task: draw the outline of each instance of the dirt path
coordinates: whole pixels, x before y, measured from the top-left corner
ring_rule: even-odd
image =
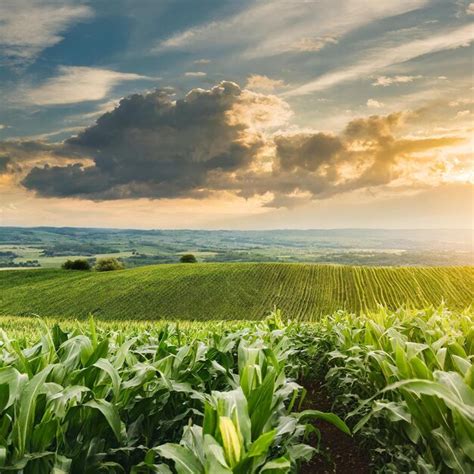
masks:
[[[358,446],[355,440],[342,432],[331,424],[323,421],[316,421],[315,426],[321,431],[321,445],[322,453],[315,456],[311,462],[302,466],[301,470],[301,474],[327,474],[331,473],[350,474],[367,474],[371,473],[368,453]],[[332,410],[332,402],[327,391],[322,385],[321,381],[308,381],[303,384],[308,392],[302,409],[315,409],[328,412]]]

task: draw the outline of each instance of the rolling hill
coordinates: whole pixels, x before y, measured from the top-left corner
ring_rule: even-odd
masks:
[[[259,319],[275,307],[280,308],[289,318],[310,320],[339,309],[346,309],[353,312],[375,308],[379,304],[395,309],[402,305],[419,308],[444,302],[451,309],[462,309],[472,303],[474,294],[474,267],[399,267],[355,267],[305,264],[253,263],[157,265],[106,273],[54,270],[0,271],[0,314],[14,316],[37,314],[43,316],[70,317],[80,319],[91,313],[101,319]]]

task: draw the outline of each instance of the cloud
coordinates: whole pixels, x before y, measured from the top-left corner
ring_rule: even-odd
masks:
[[[266,205],[278,207],[285,201],[282,197],[299,197],[306,196],[306,200],[315,199],[325,199],[336,195],[353,191],[386,186],[392,186],[396,183],[410,183],[410,176],[413,171],[408,165],[413,166],[413,156],[431,152],[437,149],[459,144],[464,139],[454,136],[431,138],[412,138],[398,137],[397,133],[403,126],[405,114],[398,113],[385,116],[374,116],[352,120],[339,135],[318,132],[310,133],[283,134],[276,137],[275,167],[265,180],[259,179],[252,180],[247,176],[248,189],[244,191],[248,195],[265,191],[273,193],[274,199]],[[425,167],[426,162],[418,166]],[[418,184],[410,189],[416,189]]]
[[[22,185],[44,197],[68,197],[91,200],[205,198],[216,197],[223,192],[227,195],[260,200],[267,207],[295,206],[309,200],[318,200],[353,191],[398,186],[413,190],[424,180],[430,185],[440,181],[439,168],[453,158],[437,154],[439,149],[459,146],[465,138],[456,135],[412,137],[404,135],[405,124],[416,119],[416,113],[401,112],[383,116],[376,115],[352,120],[337,134],[289,127],[292,112],[288,104],[275,95],[258,93],[240,87],[232,82],[224,81],[209,89],[195,88],[178,100],[169,90],[157,90],[151,93],[132,95],[121,100],[117,108],[100,116],[96,123],[61,144],[49,144],[42,142],[0,142],[0,154],[21,167]]]
[[[88,156],[94,161],[91,167],[79,162],[65,166],[51,166],[33,167],[22,183],[42,196],[73,196],[99,200],[144,197],[156,198],[185,196],[190,197],[206,197],[209,193],[208,184],[212,177],[217,183],[222,175],[226,176],[250,166],[266,144],[260,130],[280,122],[275,118],[287,114],[286,104],[274,96],[266,96],[243,90],[233,82],[223,82],[209,90],[193,89],[183,99],[175,100],[168,91],[160,90],[144,95],[136,94],[122,100],[117,108],[99,118],[96,124],[66,142],[63,147],[64,153],[71,152]]]
[[[368,98],[366,105],[370,108],[374,108],[379,109],[384,107],[384,105],[383,103],[371,98],[369,100]]]
[[[361,78],[372,74],[389,66],[405,62],[424,55],[465,46],[469,44],[472,40],[472,25],[465,25],[465,26],[454,29],[444,31],[436,35],[429,37],[415,40],[393,47],[381,47],[369,51],[365,58],[354,64],[335,71],[324,74],[313,80],[283,94],[287,97],[304,95],[323,90],[333,87],[341,83]]]
[[[185,72],[184,76],[185,75],[187,77],[204,77],[208,74],[204,72]]]
[[[19,183],[23,175],[35,166],[42,165],[46,162],[51,165],[63,166],[82,158],[86,163],[88,158],[74,151],[64,149],[63,145],[47,143],[39,140],[29,140],[20,140],[0,141],[0,175],[10,175],[15,183]]]
[[[87,101],[94,101],[104,99],[114,86],[124,81],[149,80],[154,80],[154,78],[131,73],[123,73],[105,69],[101,69],[89,67],[69,66],[60,66],[58,69],[58,75],[49,79],[45,82],[37,87],[27,90],[25,94],[24,100],[31,104],[42,105],[69,104]]]
[[[9,172],[9,166],[11,162],[11,160],[9,156],[4,156],[0,155],[0,175],[3,174],[5,174]]]
[[[326,45],[331,44],[337,44],[338,42],[337,38],[327,35],[329,36],[314,37],[310,37],[302,38],[296,41],[290,45],[288,49],[289,51],[310,52],[317,52],[323,49]]]
[[[152,48],[153,54],[171,50],[198,51],[207,54],[211,51],[224,51],[229,48],[240,50],[242,57],[251,59],[278,55],[289,51],[289,45],[293,45],[293,51],[300,51],[304,48],[317,48],[362,26],[381,19],[413,11],[426,5],[429,0],[382,0],[371,2],[369,8],[366,0],[341,1],[335,9],[333,0],[320,0],[316,6],[314,2],[288,2],[288,0],[264,0],[257,2],[253,2],[251,6],[236,14],[225,18],[189,28],[161,41]],[[315,37],[314,31],[319,32]]]
[[[51,132],[41,133],[34,135],[28,136],[28,140],[47,140],[55,137],[69,135],[69,136],[73,133],[80,132],[85,128],[82,126],[70,126],[72,127],[67,127],[55,130]]]
[[[65,150],[64,146],[60,144],[44,142],[45,141],[28,139],[26,140],[10,140],[0,141],[0,156],[8,156],[11,160],[20,165],[39,162],[44,162],[44,160],[52,160],[53,162],[57,159],[60,161],[70,158],[72,159],[84,156],[75,151],[69,150]]]
[[[374,86],[379,86],[386,87],[395,84],[403,84],[412,82],[423,77],[420,75],[415,76],[405,75],[390,76],[392,77],[385,76],[381,76],[377,77],[375,81],[371,84]]]
[[[455,100],[449,102],[448,105],[450,107],[456,107],[462,105],[470,105],[474,104],[474,97],[465,97],[463,98],[459,98]]]
[[[7,128],[7,126],[3,124],[0,124],[0,130],[4,130],[3,129]]]
[[[93,12],[91,8],[85,5],[75,5],[71,2],[61,2],[54,0],[44,0],[40,2],[33,0],[1,0],[0,5],[0,61],[9,65],[18,66],[30,63],[45,49],[59,43],[63,38],[62,34],[74,23],[85,20],[93,16]]]
[[[278,169],[289,171],[293,171],[299,168],[314,172],[323,164],[330,161],[343,151],[344,146],[340,138],[326,133],[317,132],[319,133],[298,133],[294,135],[277,135],[275,139],[277,164]]]
[[[469,15],[474,15],[474,2],[471,2],[466,8],[466,14]]]
[[[194,64],[199,65],[206,65],[211,63],[211,60],[207,59],[199,59],[194,61]]]
[[[457,112],[456,117],[461,118],[463,118],[468,117],[472,115],[472,112],[469,110],[462,110]]]
[[[249,89],[259,91],[269,92],[273,91],[277,88],[284,87],[286,83],[282,80],[280,80],[269,78],[268,76],[256,74],[252,74],[247,78],[247,82],[246,87]]]
[[[95,119],[106,113],[111,111],[118,106],[120,101],[120,97],[116,99],[111,99],[101,103],[97,104],[93,111],[85,113],[79,114],[72,117],[80,119],[80,121],[85,120]]]

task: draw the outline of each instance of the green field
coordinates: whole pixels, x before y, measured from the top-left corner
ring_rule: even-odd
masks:
[[[474,289],[474,267],[431,267],[427,268],[357,267],[306,264],[242,263],[209,264],[156,265],[107,273],[66,271],[45,269],[0,272],[0,315],[16,316],[37,315],[81,319],[92,313],[99,319],[115,320],[126,319],[150,320],[159,319],[260,319],[274,307],[281,309],[291,319],[312,320],[341,309],[356,312],[374,309],[380,304],[394,310],[404,305],[420,308],[445,302],[448,308],[461,309],[472,304]]]
[[[472,474],[474,466],[472,443],[474,435],[474,335],[472,310],[450,311],[442,307],[435,309],[390,311],[383,308],[367,314],[336,313],[311,323],[285,322],[277,311],[263,321],[197,321],[169,324],[134,321],[68,321],[69,329],[48,319],[35,318],[36,327],[12,327],[0,332],[0,472],[47,474],[131,473],[136,474],[305,474],[317,472],[351,472],[346,466],[360,466],[354,473],[396,473],[400,472]],[[1,318],[22,324],[32,317]]]

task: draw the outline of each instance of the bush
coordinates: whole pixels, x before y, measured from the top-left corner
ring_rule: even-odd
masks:
[[[120,270],[124,268],[123,264],[115,258],[102,258],[97,260],[95,267],[94,267],[96,271],[109,271]]]
[[[180,262],[183,263],[196,263],[197,261],[196,257],[192,254],[185,254],[180,257]]]
[[[87,259],[78,259],[74,260],[68,260],[62,264],[62,268],[68,270],[79,270],[86,271],[91,269],[91,265]]]

